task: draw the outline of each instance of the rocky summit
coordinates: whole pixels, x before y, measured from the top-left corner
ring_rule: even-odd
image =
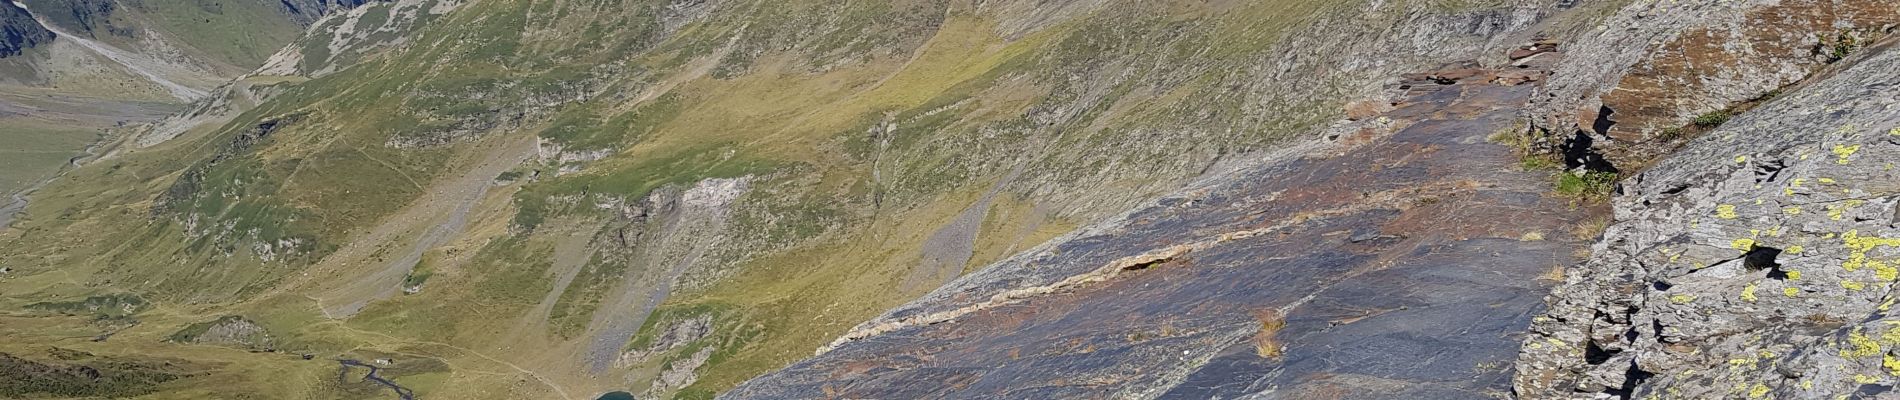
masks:
[[[870,2],[818,0],[22,0],[0,6],[0,398],[535,399],[1868,399],[1900,396],[1900,292],[1900,2],[1881,0],[905,0]]]

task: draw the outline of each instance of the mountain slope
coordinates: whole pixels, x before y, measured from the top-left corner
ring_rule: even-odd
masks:
[[[1370,96],[1398,74],[1495,53],[1529,37],[1520,31],[1551,9],[1547,6],[1456,2],[1243,3],[1157,2],[909,2],[869,4],[817,2],[490,2],[421,1],[371,4],[323,22],[243,84],[214,94],[214,103],[112,143],[101,158],[44,189],[4,240],[12,305],[130,292],[156,305],[102,347],[125,352],[153,345],[184,357],[200,345],[143,343],[225,315],[241,315],[271,333],[275,350],[316,355],[314,360],[246,359],[313,371],[338,367],[327,358],[427,363],[437,367],[388,371],[385,377],[434,396],[581,397],[617,388],[654,395],[706,396],[803,357],[857,324],[967,272],[1179,187],[1224,161],[1300,139],[1338,119],[1345,100]],[[280,388],[232,383],[227,390],[323,397],[355,391],[317,380]],[[31,313],[12,318],[78,323]]]
[[[158,121],[114,131],[68,171],[37,190],[0,239],[0,359],[35,385],[0,386],[1,396],[589,398],[614,391],[641,398],[976,397],[1432,397],[1800,396],[1884,390],[1881,282],[1889,281],[1887,142],[1893,5],[1876,1],[1134,1],[511,0],[164,4],[37,0],[7,14],[10,113],[51,121],[112,114]],[[100,92],[126,105],[66,118],[47,105]],[[268,21],[236,31],[194,30],[208,16]],[[161,80],[204,93],[197,101],[181,107]],[[75,379],[87,368],[113,379]]]
[[[270,53],[298,36],[310,19],[351,4],[246,1],[227,3],[214,2],[33,0],[0,4],[0,125],[0,141],[11,143],[0,166],[0,195],[20,196],[76,160],[86,158],[83,149],[101,138],[102,131],[150,121],[178,112],[184,104],[207,96],[231,79],[259,66]],[[7,199],[0,207],[0,226],[8,223],[24,200]]]
[[[1572,234],[1590,213],[1569,210],[1562,197],[1549,196],[1548,170],[1519,168],[1519,156],[1511,146],[1485,141],[1486,136],[1511,133],[1517,112],[1535,86],[1499,76],[1541,77],[1541,72],[1514,69],[1472,76],[1447,85],[1439,78],[1414,80],[1391,112],[1371,116],[1331,144],[1291,147],[1254,165],[1210,177],[1179,192],[960,279],[926,297],[861,325],[810,359],[752,381],[730,393],[733,398],[1226,398],[1261,396],[1293,398],[1488,398],[1506,395],[1518,334],[1553,281],[1550,272],[1575,260],[1570,250],[1591,236]]]

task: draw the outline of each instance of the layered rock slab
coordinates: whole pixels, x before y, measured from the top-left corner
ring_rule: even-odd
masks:
[[[1479,78],[1447,85],[1419,81],[1407,90],[1416,94],[1332,144],[1296,146],[1256,165],[1214,176],[1121,217],[1085,229],[958,280],[928,296],[860,326],[815,357],[741,385],[724,398],[1104,398],[1363,397],[1488,398],[1506,394],[1518,338],[1552,281],[1539,279],[1573,260],[1568,223],[1584,215],[1543,194],[1550,188],[1544,173],[1519,171],[1517,153],[1485,138],[1510,128],[1531,87],[1495,85]]]

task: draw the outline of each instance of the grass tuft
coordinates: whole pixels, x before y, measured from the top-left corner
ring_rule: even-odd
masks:
[[[1285,327],[1284,317],[1278,310],[1266,309],[1264,310],[1257,310],[1253,313],[1255,318],[1260,324],[1260,330],[1252,340],[1257,354],[1261,357],[1277,359],[1283,355],[1285,345],[1276,338],[1278,332]]]
[[[1728,121],[1732,116],[1728,110],[1718,110],[1700,115],[1693,120],[1693,124],[1698,127],[1707,129],[1717,127]]]
[[[1606,200],[1613,194],[1615,185],[1618,178],[1617,174],[1606,172],[1585,172],[1581,174],[1569,173],[1560,173],[1556,185],[1556,192],[1565,197],[1584,202],[1597,202]]]

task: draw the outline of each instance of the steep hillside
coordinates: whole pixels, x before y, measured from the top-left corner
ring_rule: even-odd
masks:
[[[1497,64],[1557,5],[1451,1],[1313,3],[1094,1],[1038,2],[544,2],[427,0],[374,3],[313,23],[312,33],[191,110],[102,146],[104,156],[43,189],[0,244],[9,271],[0,281],[9,308],[124,293],[153,305],[110,325],[28,311],[6,317],[14,347],[57,342],[55,331],[112,329],[110,341],[74,345],[93,351],[260,365],[312,374],[339,369],[336,359],[393,362],[378,375],[419,394],[449,397],[588,397],[613,389],[655,396],[706,397],[804,357],[859,324],[964,274],[1131,207],[1287,143],[1307,142],[1343,115],[1347,100],[1379,96],[1398,75],[1480,57]],[[282,380],[222,367],[174,384],[272,396],[315,397],[375,395],[375,381]],[[269,350],[311,357],[212,351],[206,345],[160,339],[227,316],[240,316],[270,336]]]
[[[208,90],[258,66],[281,46],[300,36],[306,26],[324,13],[357,5],[361,1],[249,1],[227,2],[193,1],[21,0],[6,5],[8,15],[27,13],[27,18],[8,17],[2,29],[25,32],[44,31],[57,35],[51,40],[9,40],[9,45],[17,49],[0,58],[7,68],[0,75],[0,83],[61,89],[67,94],[114,99],[136,98],[139,91],[188,101],[204,95]],[[107,71],[85,72],[87,63],[102,64]]]
[[[0,365],[0,397],[95,396],[317,398],[897,398],[1417,398],[1796,397],[1885,392],[1895,376],[1884,314],[1893,267],[1895,109],[1892,42],[1900,7],[1876,0],[1475,0],[1229,1],[426,0],[196,3],[36,0],[1,8],[0,116],[46,132],[112,119],[151,121],[114,130],[79,158],[31,148],[73,148],[86,141],[21,142],[41,168],[68,170],[0,212]]]

